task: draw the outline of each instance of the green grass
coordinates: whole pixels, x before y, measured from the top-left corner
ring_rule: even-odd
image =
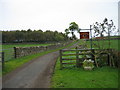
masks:
[[[10,60],[7,62],[5,62],[5,66],[3,72],[2,71],[3,75],[4,75],[12,71],[21,66],[25,63],[29,62],[29,61],[34,59],[38,57],[46,54],[52,52],[57,51],[61,49],[66,48],[72,45],[78,41],[74,41],[76,42],[73,42],[70,44],[64,47],[59,48],[54,50],[51,50],[39,53],[31,55],[26,56],[19,58]]]
[[[102,48],[111,48],[115,49],[120,51],[119,45],[118,45],[120,42],[120,40],[110,40],[110,47],[109,46],[109,41],[107,40],[100,40],[98,41],[91,41],[94,43],[98,45],[99,44],[100,44]],[[87,41],[87,43],[89,46],[90,48],[90,41]],[[93,47],[93,48],[97,48],[94,44]]]
[[[47,46],[52,44],[11,44],[13,45],[9,44],[3,44],[2,47],[3,49],[7,49],[15,47],[26,47],[39,46]]]
[[[52,79],[51,84],[51,88],[118,88],[118,69],[116,68],[109,67],[104,65],[101,67],[97,68],[95,67],[92,71],[88,71],[84,70],[82,66],[79,68],[76,67],[76,64],[66,64],[62,66],[64,67],[61,71],[60,68],[60,62],[58,58],[56,65],[54,73]],[[62,62],[64,63],[76,63],[76,60],[66,60],[64,61]],[[69,59],[76,58],[76,56],[63,56],[63,58],[67,58]],[[75,51],[65,51],[67,52],[63,52],[63,54],[75,53]],[[86,44],[86,42],[82,40],[80,40],[80,45]],[[83,57],[83,55],[80,55],[79,58]],[[89,45],[88,46],[89,48]]]
[[[120,38],[120,36],[110,36],[110,38]]]
[[[72,65],[62,69],[61,71],[60,68],[60,63],[58,58],[56,65],[55,70],[53,75],[51,84],[51,88],[118,88],[118,69],[110,67],[108,67],[96,68],[95,69],[91,71],[87,71],[82,68],[83,67],[79,68],[74,67],[74,64],[72,67]]]

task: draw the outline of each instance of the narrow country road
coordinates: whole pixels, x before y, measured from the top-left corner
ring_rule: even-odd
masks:
[[[25,64],[19,68],[18,68],[12,72],[8,74],[3,77],[3,88],[49,88],[50,84],[51,76],[52,75],[55,64],[56,61],[59,56],[59,51],[54,52],[50,53],[49,53],[45,55],[41,56],[40,57]],[[72,46],[68,48],[72,48],[75,47],[78,43],[78,42],[76,43]]]

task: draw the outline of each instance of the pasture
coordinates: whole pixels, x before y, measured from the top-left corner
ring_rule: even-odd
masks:
[[[96,41],[92,41],[93,45],[93,48],[99,48],[96,46],[100,45],[102,49],[103,48],[106,49],[104,48],[109,48],[115,49],[120,51],[119,44],[120,44],[120,40],[110,40],[110,48],[109,46],[109,40],[100,40]],[[86,41],[87,44],[90,49],[90,41]],[[95,44],[95,45],[94,46],[94,44]]]
[[[3,49],[7,49],[15,47],[26,47],[39,46],[47,46],[52,44],[3,44],[2,47]]]

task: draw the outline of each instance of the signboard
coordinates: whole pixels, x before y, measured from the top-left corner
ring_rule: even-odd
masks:
[[[89,39],[89,32],[80,32],[80,39]]]

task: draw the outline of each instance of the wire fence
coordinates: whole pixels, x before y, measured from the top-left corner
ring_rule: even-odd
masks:
[[[14,59],[14,48],[9,48],[7,49],[2,49],[2,52],[4,52],[4,61],[8,61],[12,59]]]

